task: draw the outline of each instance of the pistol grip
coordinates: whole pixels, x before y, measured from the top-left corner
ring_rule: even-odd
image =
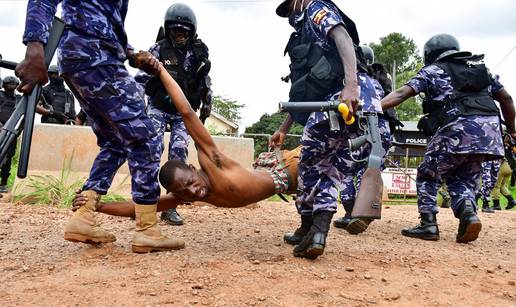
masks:
[[[338,106],[338,110],[341,114],[344,120],[347,125],[351,125],[355,122],[355,118],[352,116],[351,118],[347,118],[349,117],[349,109],[347,105],[343,103],[340,103]]]

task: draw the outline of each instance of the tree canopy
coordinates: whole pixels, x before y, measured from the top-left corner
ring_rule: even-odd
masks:
[[[214,111],[220,114],[229,120],[233,122],[238,123],[242,117],[241,114],[241,109],[245,107],[245,104],[241,104],[236,101],[218,96],[214,96],[212,102],[212,107]]]
[[[380,39],[380,43],[370,43],[368,44],[373,50],[375,54],[375,62],[383,64],[389,73],[392,73],[395,64],[396,79],[395,82],[396,88],[398,88],[405,84],[410,78],[414,76],[423,65],[422,59],[416,45],[412,39],[407,37],[400,33],[394,32]],[[416,96],[409,99],[396,108],[400,120],[416,120],[422,115],[421,104]]]
[[[277,112],[270,115],[268,114],[263,114],[258,122],[255,123],[251,126],[246,128],[245,133],[252,134],[261,134],[272,135],[280,126],[284,120],[287,116],[287,113],[281,113]],[[255,147],[255,156],[262,152],[268,151],[268,138],[265,136],[249,136],[254,139]],[[300,137],[287,136],[285,141],[284,148],[287,149],[292,149],[298,146]],[[295,122],[288,133],[290,134],[301,135],[303,131],[303,127]]]

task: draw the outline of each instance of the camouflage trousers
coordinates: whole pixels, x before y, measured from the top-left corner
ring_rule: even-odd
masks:
[[[416,182],[418,197],[418,207],[420,213],[438,213],[437,200],[437,192],[442,182],[446,183],[451,199],[451,207],[457,217],[458,208],[464,200],[470,200],[475,204],[475,191],[477,190],[482,170],[482,163],[486,156],[482,154],[473,154],[469,155],[465,154],[441,153],[436,152],[430,153],[426,152],[423,163],[418,168]]]
[[[170,125],[171,132],[170,137],[168,151],[168,160],[178,160],[186,162],[188,155],[188,146],[190,137],[184,123],[182,116],[178,113],[172,114],[168,113],[149,104],[147,111],[148,116],[150,117],[158,134],[158,141],[160,145],[159,152],[160,150],[160,155],[163,153],[165,144],[164,143],[164,137],[167,125]]]
[[[344,127],[343,122],[339,131],[331,131],[328,121],[323,121],[305,128],[300,143],[302,146],[299,165],[299,171],[298,196],[296,200],[296,204],[298,211],[301,215],[311,215],[319,211],[326,211],[335,212],[337,209],[337,203],[338,191],[343,189],[354,181],[354,177],[358,170],[357,165],[351,158],[348,148],[348,138],[358,135],[356,131],[352,131],[350,127]]]
[[[367,160],[362,162],[357,162],[356,168],[358,170],[356,174],[356,180],[346,180],[339,194],[341,202],[354,201],[355,198],[360,188],[361,179],[367,167]],[[386,153],[388,152],[392,142],[392,138],[391,135],[388,121],[382,118],[379,118],[379,130],[382,141],[382,146]],[[365,146],[360,153],[359,151],[353,153],[353,156],[361,158],[368,156],[370,152],[370,146]],[[351,135],[353,137],[364,134],[360,130],[356,135]],[[382,164],[382,170],[384,167]],[[385,155],[383,158],[385,159]]]
[[[144,100],[140,93],[138,85],[123,65],[104,65],[64,75],[67,84],[79,102],[82,109],[87,115],[97,139],[97,144],[101,149],[95,160],[88,178],[84,185],[82,190],[93,190],[102,195],[106,194],[119,167],[127,160],[131,174],[132,198],[136,204],[152,204],[158,201],[160,193],[160,189],[157,177],[159,170],[160,157],[159,146],[159,137],[151,120],[146,114]]]
[[[488,200],[497,180],[500,169],[503,160],[491,160],[489,161],[485,161],[482,165],[483,169],[482,170],[482,184],[477,194],[484,199]]]

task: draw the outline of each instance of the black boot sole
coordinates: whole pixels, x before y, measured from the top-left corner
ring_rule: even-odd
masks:
[[[456,238],[456,242],[459,243],[466,243],[474,241],[477,239],[480,232],[482,228],[482,225],[480,221],[476,221],[472,222],[467,226],[465,231],[463,235],[459,237]]]
[[[284,238],[284,242],[290,245],[294,245],[292,246],[298,245],[301,241],[302,240],[297,241],[291,240],[287,240],[289,239]]]
[[[346,229],[348,227],[349,223],[350,222],[346,223],[338,221],[334,221],[333,223],[334,227],[342,229]]]
[[[414,238],[416,238],[429,241],[438,241],[440,238],[439,234],[425,235],[418,235],[405,232],[402,230],[401,234],[404,236]]]
[[[371,220],[367,220],[355,218],[356,219],[352,219],[346,228],[347,232],[353,235],[357,235],[367,230],[367,229],[369,225],[372,221]]]
[[[308,248],[300,252],[295,252],[294,250],[293,255],[296,257],[300,257],[309,259],[314,260],[319,256],[323,254],[325,246],[320,244],[311,244]]]

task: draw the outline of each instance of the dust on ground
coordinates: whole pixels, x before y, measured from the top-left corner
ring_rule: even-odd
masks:
[[[292,204],[264,202],[249,208],[224,209],[207,206],[180,207],[179,211],[187,222],[182,227],[162,226],[168,234],[184,238],[187,242],[185,250],[162,253],[134,254],[129,250],[134,223],[131,219],[98,215],[103,226],[116,234],[118,240],[113,244],[93,246],[67,242],[62,239],[62,229],[70,215],[69,210],[25,205],[0,204],[0,304],[4,306],[17,305],[141,305],[206,305],[293,306],[379,306],[388,305],[411,306],[516,306],[516,212],[498,212],[494,214],[481,214],[483,228],[479,240],[466,245],[454,243],[458,223],[449,209],[442,209],[438,217],[442,240],[430,242],[400,236],[400,229],[418,223],[416,206],[384,206],[383,219],[372,224],[366,233],[356,236],[332,227],[324,255],[314,261],[292,257],[292,247],[281,240],[284,232],[295,229],[299,218]]]

